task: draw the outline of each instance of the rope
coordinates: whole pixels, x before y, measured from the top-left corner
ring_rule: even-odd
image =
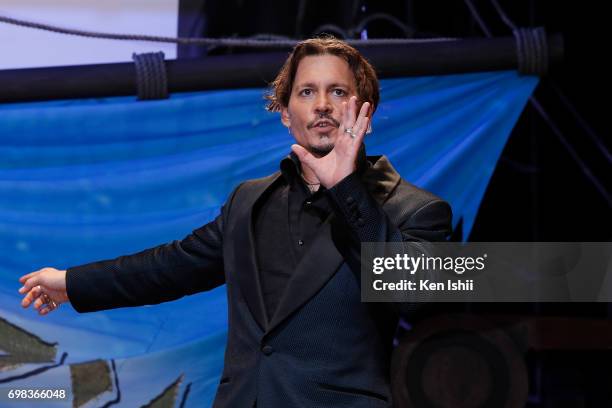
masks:
[[[384,13],[375,13],[366,17],[359,22],[356,27],[353,31],[358,33],[365,29],[371,22],[379,20],[386,21],[392,24],[401,30],[407,38],[411,38],[414,34],[414,30],[410,27],[397,18],[391,15]]]
[[[496,0],[491,0],[492,3],[497,12],[504,23],[512,30],[516,30],[518,28],[517,27],[514,23],[507,15]]]
[[[4,23],[24,27],[43,30],[61,34],[72,35],[91,38],[132,41],[142,41],[207,46],[245,47],[260,48],[286,48],[295,46],[299,40],[294,40],[272,39],[268,40],[225,38],[166,37],[162,36],[106,33],[82,30],[70,29],[62,27],[16,19],[4,16],[0,16],[0,23]],[[354,46],[370,46],[387,44],[394,45],[454,41],[458,38],[403,39],[399,38],[385,39],[355,40],[348,39],[344,41]]]
[[[612,206],[612,197],[605,188],[603,183],[595,176],[586,163],[579,155],[550,117],[534,96],[530,96],[529,101],[534,108],[540,115],[543,120],[547,123],[562,145],[580,168],[583,173],[602,196],[609,206]],[[492,35],[485,22],[483,21],[471,0],[464,0],[471,13],[473,18],[477,21],[480,27],[488,38]],[[501,11],[499,4],[494,3],[498,12]],[[516,27],[511,21],[509,27]],[[510,18],[501,18],[506,22]]]
[[[543,77],[548,72],[548,47],[545,29],[541,26],[533,29],[519,28],[508,18],[499,5],[496,0],[492,0],[493,5],[506,25],[512,29],[516,41],[518,68],[519,73],[525,75],[535,74]],[[470,11],[472,16],[478,24],[487,37],[493,37],[492,33],[487,25],[482,19],[476,8],[471,0],[465,0],[466,5]]]
[[[545,30],[542,26],[533,29],[519,28],[513,30],[513,34],[516,40],[518,67],[519,74],[528,75],[535,74],[541,76],[546,75],[548,68],[548,48]]]
[[[547,78],[547,84],[555,91],[566,108],[572,113],[580,127],[585,131],[597,146],[605,157],[608,163],[612,163],[612,156],[610,152],[600,136],[595,133],[595,132],[583,117],[581,116],[573,105],[551,78]],[[503,21],[512,31],[518,28],[513,21],[506,14],[499,4],[497,0],[490,0]]]
[[[168,99],[168,90],[167,79],[164,61],[164,52],[158,52],[156,53],[149,53],[137,54],[135,52],[132,56],[135,64],[136,71],[137,93],[139,100]]]

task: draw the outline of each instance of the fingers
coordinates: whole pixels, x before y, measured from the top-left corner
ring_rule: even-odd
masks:
[[[356,139],[360,139],[358,140],[360,143],[364,136],[369,124],[369,117],[367,116],[369,112],[370,106],[368,102],[362,104],[359,115],[353,127],[353,130],[356,135]]]
[[[351,133],[349,136],[351,139],[351,145],[354,149],[356,153],[358,150],[362,143],[369,125],[370,118],[367,116],[369,112],[370,108],[370,104],[366,102],[361,105],[359,114],[351,129]]]
[[[311,165],[313,160],[315,160],[315,157],[303,147],[297,144],[293,144],[291,147],[292,151],[297,155],[301,163],[308,165]]]
[[[357,96],[351,96],[346,104],[345,110],[345,114],[343,118],[344,128],[351,128],[354,126],[356,114],[356,104]]]
[[[21,304],[25,308],[29,307],[30,304],[39,298],[42,293],[41,287],[37,285],[37,286],[33,287],[22,300]],[[21,288],[19,293],[23,293],[20,291],[25,288]]]
[[[342,107],[342,121],[343,129],[348,129],[353,128],[355,122],[356,112],[356,104],[357,96],[351,96],[347,102],[343,102]]]
[[[46,306],[42,308],[38,311],[39,315],[43,316],[56,309],[50,305],[44,305]]]
[[[50,302],[50,300],[47,295],[46,297],[44,294],[41,294],[41,295],[37,297],[33,304],[34,309],[39,310],[40,310],[42,306]]]
[[[356,115],[357,107],[356,102],[357,104],[357,98],[358,97],[354,96],[350,98],[348,106],[348,112],[349,120],[350,122],[354,122]]]
[[[23,284],[24,283],[29,279],[34,276],[40,273],[43,270],[38,270],[22,276],[19,278],[19,282]]]
[[[21,294],[25,294],[31,290],[40,283],[40,279],[39,275],[37,273],[33,274],[29,274],[29,275],[33,275],[29,278],[27,278],[23,283],[25,284],[17,291]]]
[[[365,102],[361,105],[358,116],[356,113],[357,107],[357,96],[351,96],[348,102],[342,103],[342,129],[343,135],[350,139],[352,144],[360,145],[366,132],[368,129],[370,119],[368,115],[370,111],[371,105],[369,102]],[[346,128],[350,130],[350,132],[345,132]]]
[[[36,300],[34,303],[34,308],[38,310],[39,314],[43,315],[48,313],[58,308],[60,303],[56,302],[48,293],[43,292]]]
[[[60,303],[55,302],[49,295],[44,292],[41,286],[37,285],[30,291],[22,301],[22,306],[25,308],[29,307],[32,303],[34,309],[38,311],[39,315],[45,315],[58,308]]]
[[[44,268],[39,270],[22,276],[18,280],[24,285],[18,290],[20,294],[25,295],[21,302],[22,307],[27,308],[31,305],[37,310],[40,315],[45,315],[58,308],[60,303],[64,301],[65,295],[61,291],[54,287],[52,276],[66,271],[59,271],[52,268]]]

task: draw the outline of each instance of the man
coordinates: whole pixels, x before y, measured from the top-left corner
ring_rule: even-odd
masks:
[[[281,112],[281,120],[295,139],[291,155],[281,162],[280,171],[267,177],[242,183],[232,192],[217,218],[183,239],[120,258],[59,270],[48,267],[21,277],[24,308],[32,304],[44,316],[67,300],[80,312],[165,302],[227,283],[229,326],[224,369],[215,400],[214,407],[326,407],[390,407],[389,357],[399,312],[411,311],[412,305],[369,304],[360,302],[360,246],[361,242],[442,241],[451,231],[451,210],[446,202],[402,180],[384,156],[366,157],[362,143],[379,100],[378,82],[373,68],[355,49],[332,37],[305,40],[296,46],[273,83],[268,109]]]

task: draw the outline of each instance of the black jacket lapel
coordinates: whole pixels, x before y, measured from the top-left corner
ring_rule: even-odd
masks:
[[[240,195],[238,206],[235,210],[238,215],[230,235],[235,240],[233,266],[231,270],[236,276],[243,296],[255,320],[264,332],[268,323],[258,271],[253,230],[253,210],[268,188],[270,188],[278,178],[280,173],[276,173],[267,177],[244,186],[249,190]]]
[[[330,215],[318,231],[310,247],[301,259],[288,283],[276,310],[266,331],[271,331],[294,311],[305,303],[326,284],[329,279],[333,276],[343,261],[343,257],[336,248],[332,239],[331,228],[331,223],[334,216]]]

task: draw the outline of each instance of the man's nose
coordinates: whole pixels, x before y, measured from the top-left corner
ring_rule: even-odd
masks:
[[[333,109],[333,107],[327,95],[323,94],[319,94],[315,102],[315,113],[320,114],[328,114],[332,113]]]

